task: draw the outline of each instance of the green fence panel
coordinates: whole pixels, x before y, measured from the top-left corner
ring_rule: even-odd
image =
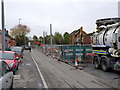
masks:
[[[78,57],[81,57],[82,60],[87,60],[91,58],[91,57],[92,56],[88,55],[92,53],[92,46],[90,45],[54,45],[53,44],[52,49],[50,45],[47,46],[46,44],[46,48],[45,46],[47,52],[50,53],[51,53],[52,50],[52,54],[53,54],[58,57],[62,60],[67,60],[65,61],[74,60]],[[42,47],[41,49],[43,50],[45,48]]]

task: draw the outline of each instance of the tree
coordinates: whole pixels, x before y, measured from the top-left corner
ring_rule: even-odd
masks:
[[[28,45],[28,41],[29,41],[28,37],[26,37],[23,35],[17,35],[19,36],[15,36],[16,45],[19,46],[24,45]]]
[[[54,36],[53,37],[53,42],[56,44],[63,44],[63,37],[62,36],[59,32],[55,32]]]
[[[40,43],[42,44],[43,42],[43,37],[41,35],[39,38]]]
[[[33,40],[36,42],[38,42],[38,38],[35,34],[33,37]]]
[[[10,30],[10,34],[11,34],[14,39],[15,37],[16,45],[20,46],[23,45],[28,44],[28,37],[26,37],[26,33],[27,35],[30,31],[30,29],[27,25],[23,25],[19,24],[20,25],[15,26],[11,29]]]
[[[26,33],[27,35],[30,31],[30,28],[28,26],[19,24],[20,25],[15,26],[11,29],[10,30],[10,34],[14,37],[20,35],[25,35],[26,37]]]
[[[64,44],[69,44],[70,40],[70,34],[67,32],[65,32],[63,36],[64,38]]]
[[[45,44],[50,44],[50,35],[47,35],[45,38]]]

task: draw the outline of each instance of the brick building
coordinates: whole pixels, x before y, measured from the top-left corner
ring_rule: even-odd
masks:
[[[5,30],[5,48],[8,48],[15,45],[15,39],[10,36],[7,30]],[[0,29],[0,49],[2,49],[2,31]]]
[[[70,40],[70,44],[73,45],[80,45],[80,41],[79,43],[80,37],[80,29],[82,29],[82,27],[79,29],[74,31],[69,35],[71,36]],[[91,33],[87,34],[86,32],[82,30],[82,36],[81,41],[83,45],[92,44],[93,42],[93,33]]]
[[[85,45],[89,45],[93,43],[93,36],[94,32],[92,33],[86,34],[83,39],[83,44]]]

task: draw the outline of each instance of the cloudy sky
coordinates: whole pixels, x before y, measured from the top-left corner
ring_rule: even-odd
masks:
[[[120,0],[4,0],[5,4],[5,24],[7,29],[9,29],[13,27],[19,23],[19,18],[21,18],[20,24],[24,24],[30,27],[31,31],[28,35],[28,36],[32,36],[35,35],[39,36],[43,35],[43,31],[46,31],[48,35],[49,33],[50,35],[49,29],[49,25],[52,24],[53,28],[53,35],[55,31],[56,32],[60,32],[62,35],[64,32],[68,32],[70,33],[74,30],[76,30],[80,28],[82,26],[85,32],[89,33],[95,31],[96,26],[95,23],[96,19],[110,17],[118,17],[118,1]]]

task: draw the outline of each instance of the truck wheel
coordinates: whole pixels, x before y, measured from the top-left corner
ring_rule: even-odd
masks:
[[[106,58],[102,58],[101,65],[101,66],[103,70],[104,71],[108,71],[108,64]]]
[[[100,67],[99,63],[98,62],[98,58],[96,57],[94,57],[94,64],[96,69],[99,69]]]

